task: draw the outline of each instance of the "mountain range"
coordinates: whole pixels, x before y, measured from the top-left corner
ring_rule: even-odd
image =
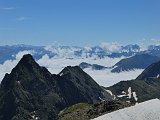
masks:
[[[51,120],[55,119],[59,111],[63,109],[68,106],[81,102],[92,103],[100,102],[102,100],[112,100],[110,94],[103,89],[87,74],[81,69],[77,66],[73,67],[69,66],[63,69],[60,73],[56,75],[51,73],[45,68],[40,66],[36,63],[31,55],[28,54],[23,56],[23,57],[16,66],[11,72],[10,74],[7,73],[1,83],[0,88],[0,120],[26,120],[33,119],[38,120],[36,119],[43,120]]]
[[[145,69],[137,78],[133,80],[123,81],[117,83],[112,86],[108,87],[104,87],[99,85],[86,73],[81,69],[90,68],[97,70],[101,70],[108,69],[107,67],[96,64],[92,64],[83,62],[78,66],[68,66],[63,69],[59,74],[51,74],[45,67],[41,67],[35,60],[46,54],[47,53],[40,51],[43,49],[52,57],[56,56],[61,57],[66,55],[61,53],[64,50],[70,50],[72,49],[67,47],[55,48],[61,52],[53,52],[55,49],[47,48],[41,47],[37,47],[37,53],[39,54],[34,54],[33,57],[29,54],[24,55],[22,58],[9,74],[7,72],[0,85],[0,120],[50,120],[59,119],[65,120],[64,118],[72,117],[72,119],[77,119],[81,116],[88,117],[84,119],[93,118],[106,113],[115,111],[115,110],[131,106],[137,103],[143,102],[151,99],[160,98],[160,64],[158,52],[157,53],[153,50],[159,51],[159,48],[151,46],[148,51],[138,51],[134,50],[133,54],[129,57],[121,60],[112,67],[113,72],[118,72],[127,70],[138,69]],[[26,50],[31,50],[36,52],[33,46],[22,46],[17,47],[26,48],[31,48],[29,49],[23,49]],[[9,49],[8,52],[11,56],[11,59],[14,59],[15,55],[11,55],[13,51],[14,47],[13,49]],[[68,55],[68,51],[66,51],[69,60],[73,54]],[[8,59],[8,55],[2,59]],[[5,48],[1,53],[5,52]],[[99,59],[103,59],[102,55]],[[107,57],[112,54],[107,54]],[[121,55],[121,52],[117,53]],[[93,53],[90,57],[92,57]],[[74,109],[78,107],[78,109]]]
[[[109,90],[112,95],[113,96],[118,99],[124,101],[122,100],[127,101],[135,103],[138,102],[143,102],[151,99],[160,98],[160,79],[159,74],[160,76],[160,61],[158,61],[148,66],[135,80],[123,81],[120,82],[114,85],[107,88],[105,89]]]
[[[155,56],[148,54],[145,53],[141,54],[137,54],[133,56],[126,58],[122,59],[114,65],[110,67],[108,67],[96,64],[91,64],[84,62],[80,63],[79,65],[82,69],[91,68],[93,70],[100,70],[111,69],[111,72],[114,73],[118,73],[120,72],[133,70],[138,69],[143,69],[147,68],[150,64],[154,63],[160,60],[160,57]]]
[[[153,63],[146,68],[136,79],[132,80],[118,82],[118,83],[112,86],[108,87],[101,87],[104,89],[112,96],[113,100],[112,102],[102,102],[98,104],[95,104],[96,107],[88,107],[88,105],[84,108],[77,108],[73,111],[63,113],[62,119],[59,120],[67,120],[68,117],[72,120],[72,116],[78,120],[80,120],[84,118],[84,120],[88,120],[90,118],[98,117],[94,119],[96,120],[107,119],[111,120],[115,120],[119,119],[124,120],[122,119],[131,120],[141,120],[139,119],[148,120],[158,120],[159,118],[159,114],[160,100],[159,102],[160,96],[160,87],[159,89],[160,83],[160,61]],[[67,110],[69,110],[74,107],[72,106],[71,108],[67,108]],[[125,108],[123,110],[123,107],[127,107]]]
[[[11,59],[11,60],[15,59],[17,53],[23,51],[30,51],[34,52],[33,57],[38,60],[39,59],[44,55],[46,54],[50,57],[68,58],[87,58],[91,57],[100,58],[109,57],[113,58],[117,57],[126,56],[126,57],[131,56],[140,52],[142,52],[142,51],[138,45],[131,45],[121,46],[120,45],[119,50],[115,51],[109,49],[105,47],[99,46],[89,47],[85,47],[67,46],[40,46],[22,45],[15,45],[11,46],[5,45],[7,46],[0,46],[0,56],[4,56],[0,58],[0,64],[1,64],[5,61]],[[158,54],[158,52],[154,52],[154,50],[158,51],[158,49],[151,48],[149,49],[152,54]]]
[[[150,65],[151,64],[156,62],[160,60],[160,59],[159,57],[148,54],[142,53],[144,54],[137,54],[134,56],[127,58],[125,58],[121,60],[113,66],[113,70],[112,68],[111,72],[116,72],[127,71],[137,69],[144,69]]]
[[[4,56],[0,58],[0,64],[2,64],[7,60],[12,60],[16,59],[18,53],[25,51],[29,51],[29,53],[32,53],[33,57],[37,60],[41,59],[44,55],[46,55],[50,58],[54,57],[57,58],[75,59],[78,58],[85,59],[87,58],[102,59],[106,57],[113,58],[124,57],[128,57],[123,59],[117,63],[113,66],[112,67],[112,72],[117,72],[126,71],[134,69],[144,69],[149,65],[159,60],[160,54],[160,46],[156,46],[152,45],[147,48],[146,50],[142,50],[140,46],[136,45],[134,45],[118,46],[119,50],[115,51],[111,51],[111,50],[101,46],[87,47],[81,47],[71,46],[73,47],[67,46],[41,46],[21,45],[15,45],[11,46],[5,45],[7,46],[0,46],[0,56]],[[89,65],[92,63],[88,63],[88,64],[85,68],[93,66],[91,67],[94,69],[105,69],[106,67],[107,66],[101,65],[97,65],[99,64]],[[81,65],[82,69],[84,69],[84,63],[82,64]]]
[[[160,83],[160,75],[159,77],[160,71],[160,61],[159,61],[150,65],[135,79],[134,80],[122,81],[112,86],[108,87],[101,87],[104,89],[112,96],[113,100],[111,101],[105,102],[107,101],[102,101],[99,103],[92,105],[94,106],[88,105],[83,106],[75,105],[68,108],[64,109],[60,115],[60,120],[68,120],[66,119],[75,120],[73,119],[80,120],[87,120],[95,118],[94,120],[99,120],[103,119],[116,120],[118,119],[123,120],[142,120],[140,119],[147,120],[158,120],[159,118],[160,96],[160,87],[159,89]]]

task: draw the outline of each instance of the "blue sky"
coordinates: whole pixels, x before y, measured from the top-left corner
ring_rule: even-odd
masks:
[[[85,46],[98,45],[102,42],[117,42],[121,44],[139,43],[143,42],[148,43],[159,42],[160,38],[160,0],[0,0],[0,45],[9,44],[7,45],[18,44],[43,45],[47,45],[52,44],[56,42],[62,45],[68,45]]]

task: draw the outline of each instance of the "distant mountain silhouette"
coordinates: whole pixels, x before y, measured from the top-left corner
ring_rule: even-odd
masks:
[[[93,70],[103,70],[107,68],[107,67],[101,65],[95,64],[91,64],[84,62],[80,63],[79,65],[81,69],[90,68]]]
[[[154,56],[147,54],[137,54],[137,55],[127,58],[121,60],[112,67],[114,67],[111,72],[116,72],[127,71],[135,69],[144,69],[150,65],[151,64],[160,60],[160,58],[156,56]]]
[[[160,76],[160,61],[156,62],[147,67],[136,79],[138,80],[142,80],[150,78],[159,78]]]

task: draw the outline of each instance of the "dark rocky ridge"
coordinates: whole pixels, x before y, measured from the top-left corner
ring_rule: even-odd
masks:
[[[150,78],[159,78],[160,76],[160,61],[157,62],[152,64],[145,69],[136,79],[138,80],[142,80]]]
[[[95,107],[91,106],[81,109],[75,110],[71,112],[66,112],[59,117],[60,120],[67,120],[68,118],[71,120],[84,120],[92,118],[99,115],[103,115],[103,113],[106,113],[120,109],[124,107],[125,107],[136,104],[138,101],[138,103],[146,101],[152,99],[156,99],[156,98],[160,99],[160,76],[159,78],[160,72],[160,62],[157,62],[147,67],[137,79],[133,80],[126,81],[122,81],[112,86],[108,87],[107,88],[103,87],[105,89],[113,96],[115,101],[107,102],[96,104],[93,106],[97,105],[99,105]],[[120,103],[118,102],[119,100],[120,102]]]
[[[81,69],[90,68],[93,70],[103,70],[108,68],[106,67],[101,65],[95,64],[91,64],[84,62],[83,62],[79,64],[79,66]]]
[[[135,69],[144,69],[146,68],[151,64],[160,60],[160,59],[159,57],[147,54],[143,54],[145,53],[141,54],[138,54],[134,56],[127,58],[121,60],[113,66],[113,68],[111,72],[118,72],[118,73],[122,71],[127,71]]]
[[[52,74],[45,68],[38,65],[34,60],[31,55],[24,55],[17,65],[11,72],[10,74],[6,74],[0,86],[0,119],[11,120],[26,120],[33,119],[50,120],[54,120],[60,110],[68,106],[81,102],[91,103],[95,103],[101,101],[101,99],[107,100],[111,100],[111,96],[100,87],[91,77],[78,67],[66,67],[60,74],[56,75]]]
[[[106,88],[106,89],[111,91],[113,95],[114,94],[116,98],[117,99],[123,101],[130,101],[131,103],[142,102],[152,99],[159,98],[160,100],[160,79],[158,78],[159,79],[149,78],[151,79],[139,80],[123,81],[120,82],[110,87]],[[129,95],[128,89],[131,88],[131,98],[129,98],[128,93]],[[134,91],[136,95],[137,101],[135,100],[134,95]],[[127,94],[122,94],[125,92]],[[120,97],[117,96],[122,96]]]
[[[132,103],[139,102],[143,102],[151,99],[160,98],[160,66],[160,62],[156,62],[147,67],[135,80],[127,81],[122,81],[110,87],[106,88],[107,89],[111,91],[116,97],[117,99],[127,101],[134,102]],[[128,91],[130,87],[131,94],[131,98],[129,98],[127,94],[130,93]],[[136,94],[137,101],[135,101],[134,94]],[[122,97],[117,97],[120,96]],[[124,94],[125,92],[126,94]]]
[[[120,82],[112,86],[106,88],[106,89],[111,91],[112,93],[116,98],[116,99],[124,101],[129,101],[133,103],[139,102],[143,102],[148,100],[158,98],[160,99],[160,65],[160,61],[158,62],[156,62],[147,67],[135,80],[123,81]],[[130,95],[130,99],[129,97]]]

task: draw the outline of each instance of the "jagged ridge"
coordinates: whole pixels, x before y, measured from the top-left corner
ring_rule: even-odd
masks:
[[[111,100],[111,96],[100,87],[93,79],[77,66],[75,67],[68,67],[64,68],[60,74],[56,75],[51,74],[47,69],[38,65],[34,60],[32,56],[28,54],[23,56],[23,57],[17,65],[10,74],[6,74],[1,84],[0,89],[0,119],[11,120],[11,119],[16,120],[40,119],[47,120],[53,120],[56,116],[60,110],[66,107],[80,102],[93,103],[100,101],[102,99],[107,100]]]

